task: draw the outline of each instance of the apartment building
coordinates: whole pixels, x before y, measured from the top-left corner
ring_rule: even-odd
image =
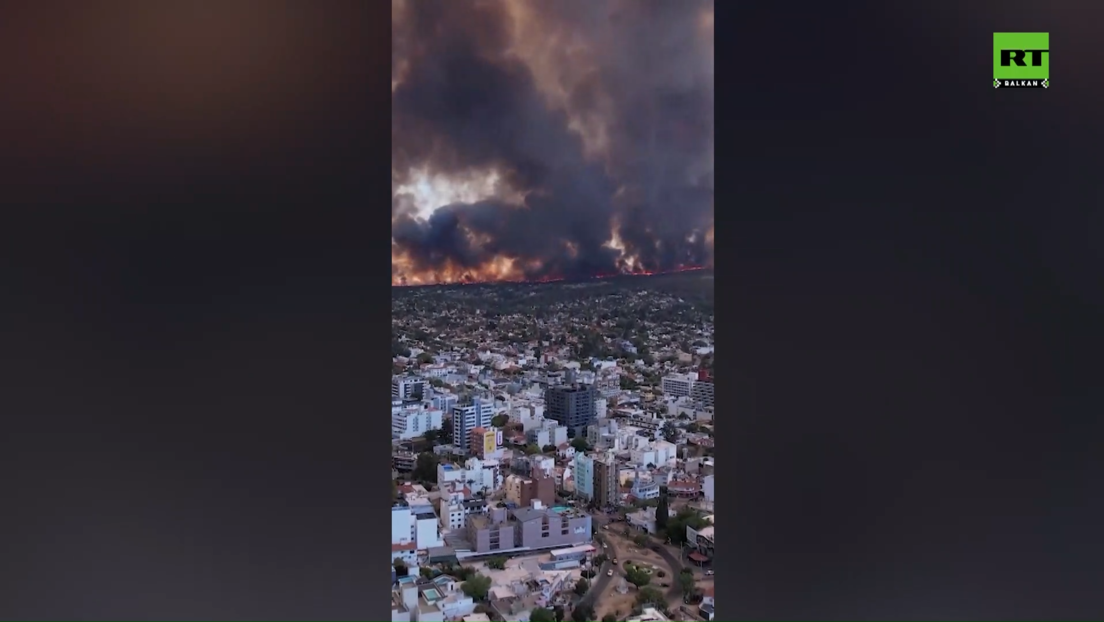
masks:
[[[514,549],[542,549],[571,546],[588,543],[592,537],[591,517],[585,513],[574,510],[551,509],[538,504],[534,507],[509,511],[504,508],[491,508],[486,515],[468,517],[468,538],[475,553],[489,553]]]

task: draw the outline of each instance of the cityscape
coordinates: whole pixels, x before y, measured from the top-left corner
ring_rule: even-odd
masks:
[[[575,282],[393,288],[393,374],[391,383],[393,620],[650,620],[711,620],[713,611],[714,419],[712,272],[704,270],[652,276],[631,276]]]
[[[522,0],[392,0],[392,136],[391,609],[393,622],[650,622],[714,620],[715,436],[713,225],[713,2],[705,1],[596,0],[580,3]]]

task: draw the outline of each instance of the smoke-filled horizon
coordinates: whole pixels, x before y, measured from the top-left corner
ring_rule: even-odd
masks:
[[[656,272],[711,265],[713,238],[713,2],[709,0],[556,0],[392,0],[392,276],[394,284],[567,278],[636,272]]]

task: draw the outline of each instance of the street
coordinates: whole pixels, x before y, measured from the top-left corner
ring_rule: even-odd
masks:
[[[627,525],[618,521],[611,524],[609,516],[594,514],[592,520],[595,530],[597,540],[609,546],[603,552],[612,559],[616,558],[619,563],[614,569],[614,577],[605,576],[611,563],[603,564],[600,578],[593,585],[586,600],[603,605],[604,610],[612,607],[617,599],[606,596],[614,583],[613,579],[624,576],[623,564],[627,561],[637,562],[665,571],[665,577],[655,577],[656,588],[662,589],[659,584],[666,583],[665,595],[668,608],[675,612],[683,605],[682,592],[678,579],[678,574],[682,567],[678,554],[672,551],[672,547],[659,545],[652,549],[638,547],[620,533]],[[598,606],[594,605],[598,616],[611,611],[598,611]],[[635,588],[629,594],[635,594]]]

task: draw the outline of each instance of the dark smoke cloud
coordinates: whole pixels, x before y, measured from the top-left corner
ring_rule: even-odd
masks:
[[[713,206],[713,135],[712,2],[707,0],[559,0],[555,2],[490,0],[397,0],[393,7],[393,86],[392,157],[393,273],[398,277],[438,273],[482,275],[495,258],[514,258],[521,277],[582,276],[631,270],[655,271],[708,263],[712,244]],[[427,218],[417,212],[410,196],[397,190],[420,173],[460,179],[496,173],[503,196],[442,207]],[[621,244],[608,245],[616,231]]]

